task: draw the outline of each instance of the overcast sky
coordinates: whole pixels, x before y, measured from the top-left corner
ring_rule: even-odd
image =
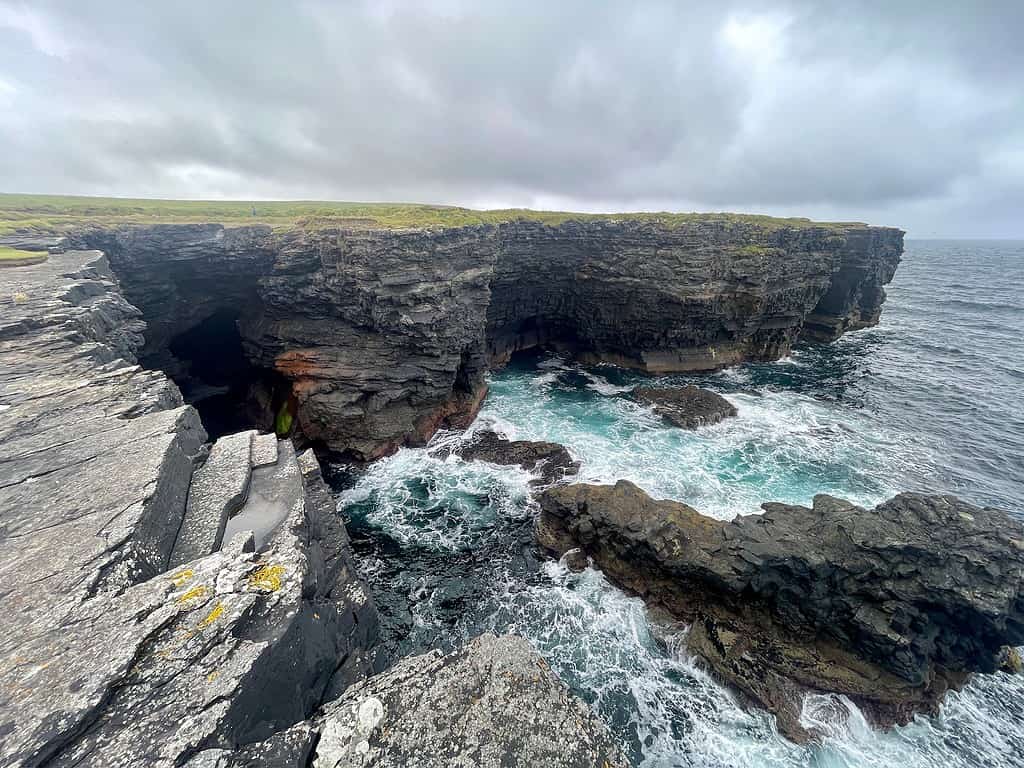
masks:
[[[602,2],[598,0],[369,2],[0,0],[0,191],[197,198],[379,200],[586,210],[734,210],[902,225],[913,236],[1024,237],[1024,0],[677,2]]]

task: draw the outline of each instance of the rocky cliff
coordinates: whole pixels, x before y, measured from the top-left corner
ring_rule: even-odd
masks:
[[[161,766],[354,764],[331,754],[360,756],[362,765],[402,765],[393,755],[423,751],[420,765],[504,765],[521,751],[543,762],[556,751],[571,768],[620,766],[607,729],[555,678],[527,644],[512,638],[484,638],[455,657],[411,660],[385,677],[367,677],[379,670],[376,609],[354,567],[348,538],[313,453],[255,431],[225,435],[210,446],[199,418],[166,375],[137,365],[145,328],[140,311],[125,300],[104,256],[96,251],[54,254],[43,264],[5,269],[0,294],[0,611],[0,766]],[[151,338],[165,336],[177,311],[188,316],[189,302],[169,288],[160,296],[170,310]],[[401,692],[416,689],[454,707],[426,715]],[[255,248],[248,268],[261,269],[263,231],[228,234]],[[213,282],[195,304],[235,293]],[[245,283],[249,272],[230,260],[221,265]],[[469,723],[475,728],[456,743],[446,738]],[[189,264],[168,264],[168,274],[189,273]],[[366,727],[361,739],[345,741],[354,726]],[[356,682],[364,686],[327,706]]]
[[[181,349],[189,331],[219,316],[238,334],[248,368],[234,377],[248,380],[248,391],[234,395],[254,406],[247,422],[266,427],[284,410],[304,437],[358,460],[371,460],[406,444],[421,444],[441,425],[461,426],[471,421],[484,394],[486,367],[503,364],[516,351],[542,346],[560,348],[592,361],[607,361],[652,372],[710,370],[745,360],[774,360],[786,354],[801,332],[823,341],[877,322],[886,284],[893,276],[902,248],[902,231],[858,225],[818,225],[753,217],[708,216],[670,224],[631,220],[568,221],[554,226],[532,221],[436,230],[274,230],[261,226],[226,229],[218,225],[170,225],[80,231],[72,240],[105,250],[129,300],[141,309],[148,325],[142,359],[183,382],[194,372]],[[208,344],[220,333],[211,325],[196,336]]]

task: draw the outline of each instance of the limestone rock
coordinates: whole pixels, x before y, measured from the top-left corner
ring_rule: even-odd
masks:
[[[605,726],[583,702],[574,697],[527,642],[519,637],[484,635],[446,657],[436,651],[402,661],[392,669],[349,688],[338,700],[330,703],[317,723],[320,735],[312,765],[316,768],[400,768],[413,764],[427,768],[499,768],[503,766],[549,766],[553,768],[619,768],[628,765]]]
[[[291,465],[295,479],[285,518],[258,552],[249,535],[240,535],[221,550],[168,570],[206,435],[194,409],[182,405],[178,389],[160,373],[139,368],[135,356],[143,342],[139,310],[126,302],[101,253],[68,251],[36,266],[10,268],[0,292],[0,483],[0,578],[0,611],[7,618],[0,639],[0,764],[7,766],[65,765],[90,766],[179,765],[205,748],[233,751],[240,743],[263,739],[311,715],[323,697],[374,671],[376,611],[352,565],[348,542],[314,458],[282,448],[271,465],[253,471],[252,490],[265,491],[260,472]],[[249,433],[239,438],[238,465],[251,463]],[[269,458],[269,446],[262,446],[260,462]]]
[[[687,638],[690,649],[705,659],[716,674],[777,715],[781,731],[796,739],[808,737],[799,724],[799,702],[806,691],[845,693],[881,726],[907,722],[916,712],[935,712],[948,689],[960,686],[971,672],[994,673],[1002,645],[1024,643],[1024,526],[1001,511],[974,507],[953,497],[902,494],[869,511],[827,496],[815,497],[813,508],[765,503],[763,515],[740,516],[728,523],[711,519],[676,501],[656,501],[624,480],[613,486],[555,486],[541,495],[540,542],[558,554],[579,545],[613,580],[693,624]]]
[[[737,409],[727,400],[717,393],[691,385],[678,388],[662,388],[640,387],[633,390],[633,396],[640,402],[652,406],[654,411],[678,427],[685,429],[693,429],[718,423],[723,420],[737,415]]]
[[[135,226],[113,230],[94,228],[77,233],[72,240],[106,251],[128,297],[148,321],[143,356],[173,375],[186,367],[170,350],[173,341],[220,311],[235,317],[246,359],[260,375],[249,388],[260,426],[269,427],[276,409],[287,403],[293,408],[299,434],[355,461],[373,460],[404,445],[422,445],[441,427],[463,428],[472,421],[486,392],[485,372],[519,350],[545,346],[568,350],[584,361],[608,362],[652,372],[712,370],[747,360],[774,360],[786,354],[804,326],[808,337],[828,339],[875,322],[902,249],[902,231],[858,225],[792,226],[708,217],[670,226],[638,221],[568,221],[556,226],[527,221],[437,230],[273,230],[264,226],[228,228],[215,224]]]

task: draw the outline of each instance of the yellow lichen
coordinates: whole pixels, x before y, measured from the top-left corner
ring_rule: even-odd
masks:
[[[18,292],[13,295],[13,299],[15,303],[23,303],[28,301],[29,297],[27,293],[22,292]]]
[[[276,592],[282,587],[282,577],[285,572],[285,568],[280,565],[266,565],[253,572],[249,577],[249,586],[254,589],[257,589],[269,592]]]
[[[199,625],[202,628],[208,627],[216,621],[224,612],[224,606],[222,602],[218,602],[214,608],[203,618]]]
[[[207,595],[207,587],[202,584],[197,584],[176,599],[179,605],[185,605],[191,602],[201,600]]]
[[[170,577],[171,583],[176,587],[180,587],[182,586],[194,577],[194,571],[191,569],[185,569]]]
[[[216,670],[209,673],[206,678],[208,682],[214,682],[220,673]]]

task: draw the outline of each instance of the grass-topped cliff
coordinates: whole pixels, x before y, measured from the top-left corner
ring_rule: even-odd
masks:
[[[521,220],[558,224],[568,221],[617,220],[649,221],[669,226],[678,226],[699,221],[721,221],[729,223],[758,225],[767,228],[802,228],[823,225],[804,218],[778,218],[759,215],[723,213],[670,213],[666,212],[595,214],[518,209],[478,210],[453,206],[395,203],[367,203],[300,201],[193,201],[12,194],[0,194],[0,235],[19,233],[57,234],[85,224],[105,225],[214,222],[229,225],[266,224],[276,228],[439,228],[502,223]]]

